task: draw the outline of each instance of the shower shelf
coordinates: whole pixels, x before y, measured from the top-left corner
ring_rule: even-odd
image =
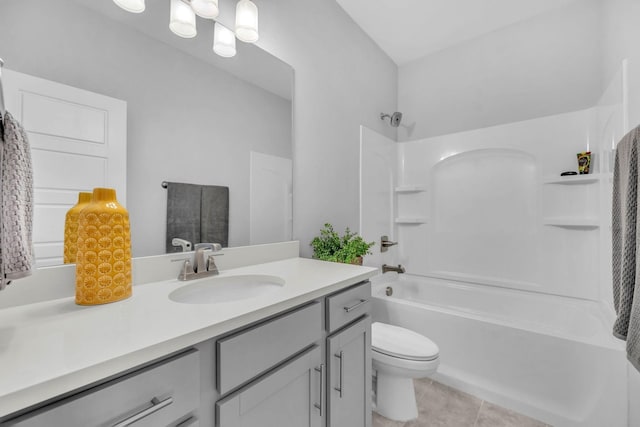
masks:
[[[427,187],[423,186],[406,185],[404,186],[399,186],[395,188],[395,192],[398,193],[412,193],[425,192]]]
[[[574,229],[580,229],[589,230],[596,229],[600,227],[599,221],[594,218],[581,218],[559,217],[554,218],[544,218],[544,225],[551,226]]]
[[[549,177],[543,181],[546,184],[574,185],[583,185],[595,183],[599,181],[601,177],[606,174],[588,174],[586,175],[578,175],[561,177],[557,176]]]
[[[398,224],[423,224],[427,222],[427,219],[424,217],[400,217],[395,219],[395,223]]]

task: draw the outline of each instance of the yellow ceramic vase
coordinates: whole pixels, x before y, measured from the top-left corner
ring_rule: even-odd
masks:
[[[78,221],[78,250],[76,260],[76,303],[82,305],[95,305],[118,301],[130,297],[132,292],[130,227],[128,212],[117,202],[115,189],[95,188],[92,195],[92,202],[85,207],[80,213]]]
[[[78,220],[80,212],[83,209],[92,201],[92,193],[88,192],[80,192],[78,196],[78,203],[68,211],[65,217],[64,242],[64,249],[63,256],[65,264],[70,263],[76,263],[78,232]]]

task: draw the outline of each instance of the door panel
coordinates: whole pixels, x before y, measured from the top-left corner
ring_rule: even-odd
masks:
[[[243,388],[217,403],[217,426],[222,427],[320,427],[322,419],[319,410],[315,405],[320,403],[320,389],[321,379],[317,370],[322,362],[320,349],[317,345],[278,369]]]
[[[328,393],[328,419],[330,427],[371,427],[371,319],[368,315],[361,320],[327,339]]]

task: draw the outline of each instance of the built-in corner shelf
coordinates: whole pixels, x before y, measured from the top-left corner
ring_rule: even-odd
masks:
[[[545,218],[543,223],[548,226],[552,226],[564,228],[574,229],[591,230],[599,228],[600,226],[598,219],[592,218],[586,218],[558,217],[553,218]]]
[[[395,192],[398,193],[414,193],[425,192],[427,187],[423,186],[411,185],[402,185],[404,186],[399,186],[395,188]]]
[[[587,174],[585,175],[559,176],[548,177],[544,181],[545,184],[575,185],[583,185],[595,183],[599,181],[602,176],[607,174]]]
[[[395,223],[398,224],[412,225],[413,224],[423,224],[427,222],[427,219],[424,217],[399,217],[395,219]]]

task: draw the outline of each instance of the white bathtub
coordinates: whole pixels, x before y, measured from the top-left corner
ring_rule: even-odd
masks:
[[[435,379],[494,403],[515,410],[555,426],[627,427],[627,371],[624,344],[611,336],[612,313],[599,304],[591,301],[477,285],[459,283],[408,275],[384,274],[373,279],[373,319],[412,329],[429,337],[440,346],[441,365]],[[385,290],[390,285],[394,295],[386,297]]]

